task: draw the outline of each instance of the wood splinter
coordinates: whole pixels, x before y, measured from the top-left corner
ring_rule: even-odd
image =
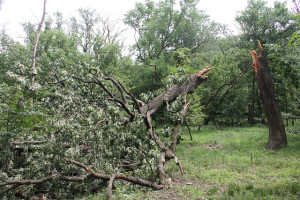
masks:
[[[255,50],[249,51],[252,57],[253,62],[252,66],[255,72],[256,73],[260,71],[260,67],[258,59],[262,57],[262,51],[264,50],[261,44],[260,40],[258,40],[258,46],[260,50],[260,55],[258,56]]]

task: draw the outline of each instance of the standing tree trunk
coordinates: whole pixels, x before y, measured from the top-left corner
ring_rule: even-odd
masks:
[[[259,40],[258,44],[260,51],[260,55],[258,56],[255,50],[249,52],[252,56],[253,62],[252,66],[254,70],[256,77],[263,105],[263,109],[267,120],[269,131],[269,137],[267,147],[270,149],[279,149],[282,147],[287,145],[287,141],[286,134],[281,114],[280,109],[275,97],[275,91],[274,86],[267,60],[265,52]]]
[[[175,125],[172,131],[171,138],[170,136],[171,144],[171,151],[176,154],[176,149],[177,141],[180,130],[180,129],[186,118],[189,108],[191,104],[191,99],[187,104],[186,101],[186,95],[183,100],[184,101],[184,105],[181,112],[181,120],[179,122],[175,123]]]
[[[248,102],[248,123],[252,125],[254,125],[255,124],[254,119],[254,94],[255,78],[255,74],[251,74],[252,78],[252,83],[248,85],[248,90],[250,94],[249,93]]]
[[[32,65],[31,67],[32,71],[31,83],[31,87],[35,86],[34,85],[34,78],[36,74],[36,69],[35,65],[36,61],[36,52],[37,46],[39,39],[43,24],[45,20],[46,12],[46,6],[47,0],[44,0],[44,5],[42,18],[40,24],[39,24],[35,40],[33,48]],[[31,98],[31,106],[33,106],[33,98]]]

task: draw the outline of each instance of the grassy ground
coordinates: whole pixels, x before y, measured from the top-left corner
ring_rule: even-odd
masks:
[[[190,140],[186,129],[182,131],[185,139],[178,145],[177,152],[177,156],[182,163],[186,173],[187,174],[181,175],[177,166],[170,161],[167,166],[167,173],[172,179],[172,185],[164,190],[158,191],[153,191],[145,188],[127,189],[120,188],[114,191],[114,199],[155,199],[159,200],[168,199],[168,200],[179,199],[194,200],[199,199],[264,199],[268,200],[275,199],[300,199],[300,127],[287,128],[288,140],[288,147],[279,151],[272,151],[265,148],[268,137],[268,129],[263,126],[259,127],[241,127],[229,128],[203,127],[201,131],[197,133],[196,129],[192,129],[193,141]],[[103,197],[98,196],[85,199],[102,199]]]

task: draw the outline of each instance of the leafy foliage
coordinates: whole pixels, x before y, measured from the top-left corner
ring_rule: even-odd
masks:
[[[58,176],[62,174],[66,176],[75,176],[85,175],[82,170],[62,162],[63,157],[84,163],[97,171],[101,171],[109,174],[119,172],[130,173],[133,169],[137,177],[146,178],[157,174],[152,170],[157,161],[157,149],[144,128],[142,117],[130,123],[125,123],[130,116],[118,105],[113,102],[100,84],[84,83],[84,80],[99,80],[118,98],[123,98],[112,82],[104,79],[103,73],[109,74],[123,67],[120,56],[120,47],[116,41],[110,42],[94,35],[90,27],[84,27],[82,32],[71,34],[66,33],[61,29],[48,29],[42,32],[37,52],[37,71],[34,73],[30,71],[30,54],[25,54],[30,51],[31,45],[25,47],[13,42],[5,33],[1,37],[1,45],[2,49],[1,60],[3,81],[1,83],[1,155],[1,178],[14,180],[25,179],[39,179],[49,176]],[[46,184],[20,187],[22,192],[14,192],[24,197],[33,196],[35,191],[47,190],[60,193],[62,182],[58,178]],[[83,192],[98,190],[101,185],[101,181],[91,181],[83,187],[71,182],[65,182],[63,188],[70,191],[65,198],[71,198]],[[79,10],[86,21],[93,20],[94,12]],[[37,73],[34,87],[30,83],[30,78]],[[7,198],[14,198],[13,192],[8,194]],[[10,190],[8,186],[4,186],[1,191]],[[34,97],[34,103],[32,108],[29,102]],[[76,23],[74,27],[82,27]],[[133,109],[128,103],[128,108]],[[86,48],[81,51],[80,47]],[[101,60],[97,57],[101,55]]]
[[[299,31],[300,27],[300,14],[295,15],[293,16],[297,25],[298,25],[298,30],[293,33],[292,37],[289,42],[289,45],[292,46],[300,47],[300,29]]]
[[[133,45],[132,50],[137,56],[137,60],[139,63],[139,68],[143,67],[147,76],[143,74],[140,75],[140,79],[144,80],[144,84],[140,84],[142,88],[146,89],[150,86],[154,90],[161,88],[163,86],[161,82],[172,72],[170,66],[174,65],[172,58],[174,52],[183,48],[189,48],[193,54],[213,40],[220,32],[220,25],[214,22],[210,21],[209,17],[203,11],[199,11],[195,5],[197,4],[198,0],[184,1],[180,1],[178,6],[174,0],[162,0],[157,3],[148,0],[144,3],[137,3],[135,8],[129,11],[126,15],[124,22],[134,29],[136,33],[136,43]],[[149,92],[149,90],[144,90],[143,92]],[[199,64],[195,65],[199,68]]]

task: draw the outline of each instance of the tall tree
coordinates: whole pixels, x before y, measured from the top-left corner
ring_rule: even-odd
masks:
[[[200,91],[203,97],[202,102],[206,116],[204,121],[204,125],[212,121],[215,123],[224,123],[229,124],[241,122],[244,117],[244,113],[246,113],[246,102],[245,96],[247,96],[247,86],[245,77],[248,72],[249,62],[245,57],[247,58],[248,52],[241,47],[238,47],[239,41],[235,38],[224,38],[216,41],[214,44],[216,49],[213,53],[210,63],[214,68],[210,75],[210,81],[204,83],[204,88]]]
[[[152,84],[152,88],[156,89],[163,86],[167,89],[167,85],[165,84],[163,79],[169,75],[168,65],[172,64],[172,52],[182,48],[189,48],[194,53],[214,38],[219,33],[218,24],[210,21],[208,16],[203,12],[198,10],[197,7],[198,0],[184,1],[179,1],[179,5],[173,0],[161,0],[156,2],[148,0],[144,3],[137,3],[135,8],[126,14],[125,23],[134,29],[136,33],[136,42],[132,48],[137,55],[138,62],[142,63],[142,67],[149,67],[153,68],[144,70],[154,72],[154,76],[146,76],[153,78]]]
[[[92,49],[93,42],[93,36],[95,33],[97,27],[96,27],[100,20],[100,15],[95,11],[97,10],[85,9],[79,9],[79,14],[80,18],[78,19],[74,17],[71,18],[71,28],[74,33],[77,34],[79,40],[79,44],[82,49],[83,52],[90,53]]]
[[[274,44],[275,43],[281,45],[287,45],[290,35],[295,31],[296,27],[295,23],[292,22],[292,15],[284,3],[279,2],[275,2],[273,7],[268,7],[266,1],[260,0],[249,0],[248,4],[246,9],[240,12],[240,14],[236,17],[236,21],[239,23],[242,34],[244,41],[252,43],[253,47],[257,47],[256,40],[260,39],[262,43]]]

